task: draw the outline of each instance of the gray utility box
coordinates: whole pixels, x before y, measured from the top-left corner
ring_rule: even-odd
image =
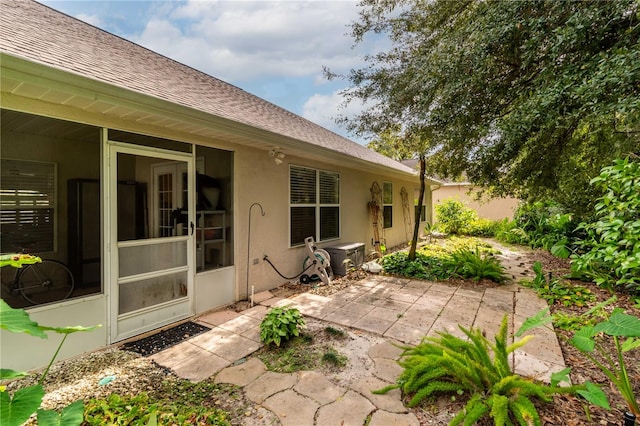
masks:
[[[346,275],[348,270],[354,268],[358,268],[363,264],[365,256],[365,243],[351,243],[343,243],[339,245],[323,248],[330,254],[330,263],[334,274],[341,275]],[[351,262],[345,262],[348,258]]]

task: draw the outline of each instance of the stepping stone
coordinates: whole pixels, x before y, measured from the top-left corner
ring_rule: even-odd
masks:
[[[253,299],[254,305],[260,304],[262,302],[269,299],[273,298],[275,296],[269,291],[261,291],[263,292],[256,293],[253,295]]]
[[[403,371],[402,367],[394,360],[386,358],[375,358],[373,359],[375,366],[375,376],[389,383],[395,383],[398,377]]]
[[[370,421],[369,426],[419,426],[420,424],[416,416],[412,413],[401,414],[395,413],[391,413],[381,410],[377,410],[372,416]]]
[[[348,391],[344,397],[330,404],[324,406],[318,411],[317,420],[317,425],[331,425],[354,426],[360,426],[364,424],[367,417],[376,407],[366,398],[354,391]]]
[[[256,403],[261,403],[271,396],[294,386],[298,380],[298,376],[294,373],[284,374],[267,371],[250,384],[246,386],[245,391],[249,399]]]
[[[385,341],[385,342],[377,344],[371,347],[368,353],[369,357],[374,358],[386,358],[394,360],[398,359],[403,351],[403,350],[389,341]]]
[[[228,310],[224,310],[222,311],[218,311],[203,315],[196,320],[200,322],[211,325],[219,325],[223,323],[231,320],[240,316],[240,314],[234,311]]]
[[[252,382],[266,371],[266,367],[263,362],[256,358],[251,358],[250,360],[242,364],[224,369],[216,376],[215,381],[216,384],[221,383],[228,383],[240,386],[245,386]]]
[[[310,398],[301,395],[290,389],[283,392],[278,393],[268,398],[262,405],[274,413],[279,419],[283,426],[314,426],[314,415],[320,406]],[[360,421],[359,425],[364,424],[364,418]],[[320,424],[341,424],[339,423],[317,423]]]
[[[394,389],[384,394],[374,394],[373,391],[381,389],[389,385],[389,383],[374,377],[363,377],[355,382],[351,387],[353,390],[358,392],[372,402],[377,408],[393,413],[407,413],[408,411],[402,402],[400,389]]]
[[[325,375],[321,373],[313,371],[302,371],[298,373],[299,380],[293,389],[303,395],[312,398],[322,405],[328,404],[338,399],[345,393],[346,389],[342,387],[337,386],[327,379]]]

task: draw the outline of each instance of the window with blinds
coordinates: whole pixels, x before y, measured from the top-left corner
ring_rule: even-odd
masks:
[[[50,163],[21,160],[1,159],[0,205],[1,217],[0,224],[1,252],[17,252],[23,250],[37,254],[55,251],[55,221],[56,199],[56,163]]]
[[[391,182],[383,182],[383,228],[391,228],[393,225],[393,186]]]
[[[295,246],[303,244],[306,237],[313,236],[316,241],[321,241],[339,238],[340,224],[339,220],[340,202],[340,177],[338,173],[291,165],[290,170],[290,245]]]

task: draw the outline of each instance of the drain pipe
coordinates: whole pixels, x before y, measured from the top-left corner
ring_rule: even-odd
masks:
[[[254,206],[258,206],[260,209],[261,216],[265,216],[265,213],[261,204],[256,202],[251,205],[249,209],[248,227],[247,250],[246,274],[246,296],[249,301],[249,279],[250,257],[250,252],[251,230],[251,216],[252,210]]]

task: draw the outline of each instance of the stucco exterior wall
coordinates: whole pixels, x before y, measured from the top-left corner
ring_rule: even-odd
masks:
[[[512,219],[519,202],[519,200],[512,198],[498,198],[494,199],[477,201],[474,196],[478,190],[467,184],[448,184],[433,191],[433,214],[434,220],[438,220],[435,214],[435,205],[436,205],[450,198],[458,199],[463,202],[469,207],[477,211],[479,217],[494,220],[501,220],[505,218]]]
[[[237,283],[238,299],[246,298],[247,288],[247,266],[249,274],[249,291],[253,285],[256,292],[275,288],[285,282],[263,258],[265,254],[282,274],[289,277],[300,273],[306,254],[305,247],[289,247],[289,165],[303,166],[340,173],[340,221],[341,239],[316,243],[321,248],[342,242],[361,242],[365,244],[365,253],[373,251],[373,229],[367,206],[371,198],[370,187],[375,180],[382,186],[382,180],[393,182],[393,227],[384,230],[383,235],[388,247],[407,242],[406,237],[400,191],[403,185],[411,195],[417,182],[363,172],[316,161],[310,161],[299,156],[287,155],[278,166],[266,151],[239,147],[235,152],[236,188],[236,220],[235,235]],[[251,218],[251,237],[249,242],[249,208],[254,203],[260,203],[266,215],[261,216],[259,207],[253,207]],[[413,197],[409,196],[409,202],[413,204]]]

